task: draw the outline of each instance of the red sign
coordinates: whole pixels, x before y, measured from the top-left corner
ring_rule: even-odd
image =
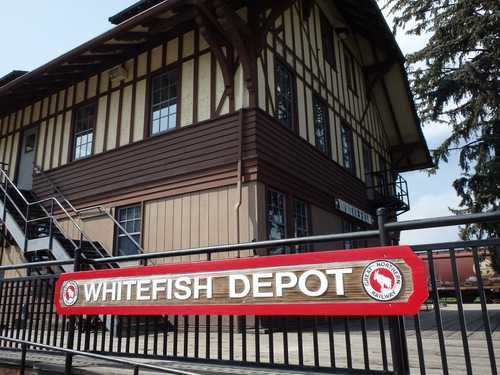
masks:
[[[427,292],[424,263],[408,246],[373,248],[321,252],[165,265],[67,273],[61,275],[55,290],[57,313],[62,314],[159,315],[177,314],[202,315],[415,315],[427,297]]]

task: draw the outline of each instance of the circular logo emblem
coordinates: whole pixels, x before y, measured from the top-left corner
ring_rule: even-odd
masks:
[[[397,297],[402,290],[403,282],[403,275],[397,266],[389,261],[381,260],[371,262],[368,266],[365,267],[362,276],[362,280],[363,286],[367,294],[374,299],[380,301],[388,301]]]
[[[67,306],[71,306],[75,304],[78,298],[78,295],[79,291],[77,283],[74,281],[68,281],[64,287],[62,296],[63,298],[63,303]]]

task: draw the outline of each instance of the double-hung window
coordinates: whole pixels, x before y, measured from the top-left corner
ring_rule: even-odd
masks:
[[[76,110],[73,155],[73,159],[79,159],[91,155],[92,151],[95,116],[95,104],[89,104]]]
[[[294,116],[293,95],[292,74],[288,70],[278,63],[276,67],[276,79],[277,101],[277,112],[278,120],[290,129],[293,130],[294,128]]]
[[[170,130],[176,128],[177,118],[177,88],[178,74],[177,70],[173,70],[152,79],[152,105],[150,134],[152,135]]]
[[[119,229],[117,234],[116,249],[115,253],[119,256],[122,255],[131,255],[136,254],[140,251],[138,248],[131,239],[132,239],[138,244],[140,240],[141,224],[141,204],[124,207],[118,209],[118,223],[124,228],[125,232],[121,229]]]

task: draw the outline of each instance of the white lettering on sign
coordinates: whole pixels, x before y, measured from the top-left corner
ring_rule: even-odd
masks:
[[[85,299],[86,302],[108,301],[121,301],[124,295],[127,301],[144,301],[157,300],[164,297],[168,300],[176,299],[181,300],[186,300],[192,297],[199,299],[202,291],[206,293],[206,298],[213,298],[213,284],[212,277],[206,277],[203,283],[200,277],[191,278],[183,276],[174,280],[171,278],[163,278],[132,280],[105,282],[107,281],[98,282],[84,283]]]
[[[300,274],[290,271],[264,272],[249,275],[239,274],[230,274],[226,281],[226,290],[230,299],[244,298],[250,296],[257,299],[283,297],[287,291],[295,289],[294,293],[299,292],[305,296],[312,297],[318,297],[324,295],[329,289],[334,290],[336,295],[341,296],[345,295],[344,275],[353,273],[352,268],[318,270],[312,269],[304,271]],[[214,298],[214,276],[205,277],[193,276],[180,276],[176,278],[170,277],[157,277],[141,278],[136,280],[100,281],[92,281],[84,282],[83,286],[86,302],[113,301],[155,301],[164,299],[169,300],[210,299]]]
[[[352,205],[340,199],[336,199],[335,202],[336,207],[341,211],[348,214],[353,217],[354,217],[371,225],[372,225],[374,221],[372,215],[371,215]]]
[[[347,268],[343,269],[334,269],[322,271],[318,270],[309,270],[304,272],[299,278],[294,272],[259,273],[253,274],[251,280],[249,276],[241,275],[229,275],[229,298],[242,298],[247,297],[253,288],[252,295],[257,298],[270,297],[268,298],[279,297],[283,297],[284,290],[293,288],[298,286],[300,291],[305,295],[311,297],[321,296],[327,291],[331,281],[326,275],[334,275],[335,289],[337,295],[345,295],[344,280],[343,274],[352,274],[352,268]],[[318,285],[317,289],[312,290],[308,283],[309,279],[314,279]],[[267,288],[267,291],[262,291],[261,288]],[[274,290],[268,290],[274,288]]]

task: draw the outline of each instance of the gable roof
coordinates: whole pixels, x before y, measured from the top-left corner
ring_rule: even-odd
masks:
[[[193,11],[197,3],[189,0],[142,0],[109,19],[118,25],[105,33],[81,45],[46,64],[28,73],[11,76],[0,88],[0,116],[5,116],[98,73],[110,69],[136,55],[160,44],[172,37],[172,33],[181,33],[195,27],[195,15]],[[376,104],[379,108],[390,144],[390,153],[399,171],[419,169],[431,166],[431,160],[419,123],[403,64],[404,58],[375,0],[331,0],[342,15],[351,30],[361,35],[367,42],[366,46],[360,49],[364,64],[368,66],[366,72]],[[270,8],[287,0],[251,0]],[[246,1],[240,0],[227,1],[235,10],[246,5]],[[312,5],[313,0],[304,0],[304,4]],[[288,0],[291,5],[296,0]]]

